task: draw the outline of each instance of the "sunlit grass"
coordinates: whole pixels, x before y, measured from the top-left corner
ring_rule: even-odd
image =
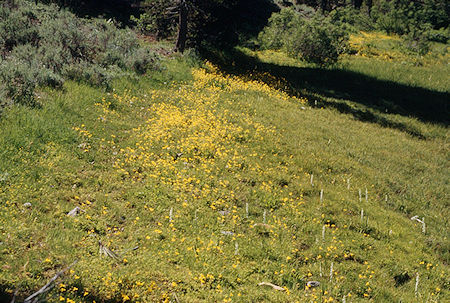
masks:
[[[116,90],[108,92],[69,82],[63,91],[45,91],[43,109],[12,108],[0,122],[0,288],[3,298],[17,290],[22,298],[44,285],[54,274],[75,260],[79,261],[46,298],[51,302],[150,302],[155,301],[178,302],[302,302],[363,301],[444,302],[448,294],[448,204],[445,199],[448,188],[448,132],[446,128],[405,117],[398,118],[436,135],[424,140],[398,130],[356,120],[331,108],[323,107],[301,96],[292,97],[282,89],[284,81],[264,73],[241,76],[226,75],[209,62],[193,69],[178,57],[167,62],[166,69],[137,81],[124,79],[115,83]],[[99,242],[119,255],[117,259],[99,255]],[[257,285],[261,282],[269,282],[286,289],[282,292]],[[426,234],[418,222],[409,220],[414,214],[426,220]],[[68,217],[66,213],[77,206],[83,210],[77,217]],[[321,282],[321,287],[308,289],[306,281]],[[417,298],[414,290],[417,273],[419,277]],[[289,60],[280,56],[274,60]]]

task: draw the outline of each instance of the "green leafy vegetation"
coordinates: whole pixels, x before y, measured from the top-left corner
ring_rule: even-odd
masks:
[[[269,25],[259,34],[259,39],[263,48],[270,49],[282,49],[292,56],[313,63],[321,65],[330,65],[336,63],[339,57],[348,47],[348,35],[342,27],[334,25],[330,20],[318,14],[316,14],[310,18],[302,18],[293,9],[286,9],[278,13],[273,14],[269,21]]]
[[[47,6],[24,1],[14,1],[14,3],[4,2],[0,5],[0,77],[5,84],[6,96],[14,103],[33,105],[37,104],[34,91],[37,86],[61,87],[66,78],[84,81],[93,85],[108,87],[114,77],[123,75],[125,71],[141,74],[156,67],[157,58],[153,52],[141,45],[136,36],[131,30],[119,29],[111,22],[99,19],[82,19],[65,10],[61,10],[55,6]]]
[[[83,19],[66,10],[29,1],[6,1],[1,6],[0,38],[2,59],[0,63],[0,183],[0,302],[23,302],[54,278],[54,282],[35,298],[44,302],[357,302],[447,302],[450,295],[448,172],[450,71],[448,45],[438,21],[426,30],[409,30],[401,36],[380,31],[373,15],[382,1],[344,1],[298,1],[274,14],[261,34],[235,47],[235,38],[227,40],[220,30],[229,25],[231,32],[248,38],[250,31],[234,32],[245,11],[227,25],[225,15],[252,2],[238,1],[218,15],[208,12],[207,33],[195,17],[201,10],[190,11],[188,45],[202,46],[179,53],[171,51],[178,25],[174,17],[168,41],[155,42],[147,36],[136,37],[131,29],[117,29],[115,20]],[[152,35],[159,27],[150,17],[134,18],[142,35]],[[57,2],[74,10],[76,1],[36,1]],[[258,13],[272,11],[259,2]],[[152,14],[151,7],[142,7],[142,13]],[[214,44],[214,29],[222,41]],[[424,33],[435,33],[434,41]],[[281,8],[290,1],[278,1]],[[429,15],[438,14],[439,5]]]

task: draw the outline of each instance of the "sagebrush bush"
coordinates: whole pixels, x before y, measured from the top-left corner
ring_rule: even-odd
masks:
[[[5,86],[6,96],[15,103],[32,106],[35,106],[36,104],[34,97],[34,92],[37,83],[34,77],[32,72],[27,64],[13,59],[8,60],[0,62],[0,78]]]
[[[132,70],[138,74],[143,74],[151,68],[155,70],[155,63],[157,58],[153,52],[148,48],[138,48],[131,54],[127,57],[126,62],[126,66],[131,70]]]
[[[33,11],[29,7],[24,5],[19,8],[9,7],[6,2],[2,4],[0,4],[0,49],[4,52],[12,50],[15,46],[37,40],[37,34],[38,36],[37,28],[33,23],[36,17]]]
[[[128,29],[118,29],[112,22],[99,19],[83,19],[76,16],[71,12],[61,9],[55,5],[45,5],[23,0],[16,0],[13,5],[9,2],[0,3],[0,58],[2,62],[0,69],[1,78],[6,84],[6,94],[12,102],[33,105],[34,89],[39,86],[49,86],[57,88],[63,85],[65,77],[97,86],[110,87],[112,78],[121,74],[120,69],[132,71],[138,74],[142,74],[156,66],[157,58],[153,52],[141,46],[135,33]]]
[[[104,87],[110,89],[112,77],[113,78],[106,68],[102,67],[98,65],[89,64],[88,62],[78,62],[80,63],[75,63],[65,66],[61,74],[68,79],[88,84],[94,86]]]
[[[7,94],[7,90],[5,84],[1,83],[0,84],[0,115],[2,114],[3,110],[7,107],[12,103],[10,98],[9,98]]]

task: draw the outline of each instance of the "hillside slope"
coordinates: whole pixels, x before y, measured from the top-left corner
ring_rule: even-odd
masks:
[[[17,289],[19,298],[23,298],[40,288],[57,272],[78,261],[45,298],[50,302],[146,302],[155,301],[178,302],[304,302],[308,301],[385,302],[444,302],[449,298],[448,185],[448,130],[446,126],[422,122],[410,117],[399,118],[419,128],[426,137],[419,137],[396,128],[383,127],[341,112],[323,101],[291,96],[277,88],[283,81],[268,74],[254,74],[242,77],[223,74],[210,63],[192,67],[182,58],[166,59],[166,69],[145,78],[117,81],[111,93],[67,81],[64,91],[42,91],[43,109],[16,107],[8,110],[0,123],[0,299],[7,302]],[[270,282],[285,289],[280,291],[257,285],[262,282]],[[306,287],[306,281],[320,281],[318,289]],[[425,221],[424,234],[420,222],[411,220],[414,215]],[[75,217],[66,214],[76,207],[82,209]],[[273,87],[256,79],[271,79]]]

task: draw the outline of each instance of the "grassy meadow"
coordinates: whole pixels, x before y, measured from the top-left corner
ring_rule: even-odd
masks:
[[[0,302],[10,302],[16,292],[16,301],[20,302],[47,283],[55,274],[77,261],[43,298],[49,302],[446,302],[450,299],[449,262],[449,100],[450,84],[447,46],[435,44],[430,54],[420,58],[397,50],[396,37],[362,33],[351,37],[350,41],[356,52],[344,57],[339,65],[327,69],[319,68],[289,58],[279,52],[237,48],[227,53],[209,53],[209,62],[176,55],[164,59],[161,69],[138,78],[122,78],[114,81],[110,91],[70,81],[65,82],[63,90],[41,89],[39,94],[41,109],[18,105],[6,110],[0,120]],[[307,281],[320,281],[320,287],[307,287]],[[66,214],[76,207],[81,209],[75,217]],[[283,288],[276,290],[260,282],[268,282]],[[416,216],[426,224],[410,219]]]

